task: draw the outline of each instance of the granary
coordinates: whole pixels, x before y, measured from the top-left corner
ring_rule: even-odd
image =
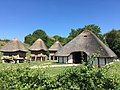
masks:
[[[38,39],[38,41],[37,39],[29,49],[31,53],[31,60],[35,60],[36,62],[36,60],[43,61],[47,60],[47,54],[46,56],[47,48],[45,44],[42,39]]]
[[[6,44],[6,45],[2,47],[0,51],[3,53],[3,57],[2,58],[3,62],[21,62],[25,60],[26,54],[28,50],[26,49],[22,42],[21,43],[18,39],[14,39],[10,41]]]
[[[114,58],[117,58],[116,54],[108,47],[98,38],[95,34],[88,30],[86,30],[84,31],[80,34],[77,36],[72,40],[68,43],[56,53],[56,55],[58,58],[58,62],[61,63],[82,63],[82,61],[87,62],[89,61],[90,62],[94,64],[94,65],[103,66],[108,63],[112,62]],[[97,58],[95,60],[91,62],[90,59],[93,56]]]
[[[62,48],[62,46],[60,42],[58,41],[56,41],[49,49],[50,54],[49,55],[49,60],[57,60],[57,56],[56,58],[55,54],[60,48]]]

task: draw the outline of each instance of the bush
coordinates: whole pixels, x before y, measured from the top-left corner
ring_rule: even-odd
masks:
[[[64,73],[57,76],[57,80],[59,84],[59,87],[63,89],[72,90],[96,90],[100,89],[98,90],[104,90],[102,89],[107,90],[116,89],[117,85],[118,85],[117,81],[114,81],[114,78],[107,78],[101,70],[97,70],[97,71],[93,68],[91,69],[85,66],[85,67],[80,69],[80,67],[78,68],[79,67],[75,68],[72,68],[67,71]]]
[[[48,75],[40,69],[21,68],[15,69],[9,69],[1,70],[0,73],[0,90],[9,90],[13,89],[18,90],[53,90],[118,90],[120,87],[118,80],[114,77],[108,76],[109,74],[106,72],[108,68],[104,67],[105,68],[96,68],[85,66],[81,66],[77,67],[71,67],[71,68],[66,70],[63,72],[62,72],[56,76],[50,76]]]

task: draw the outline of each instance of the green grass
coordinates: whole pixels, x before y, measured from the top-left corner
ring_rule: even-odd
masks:
[[[0,63],[0,70],[11,70],[21,68],[19,69],[24,68],[30,68],[34,66],[37,67],[43,66],[47,66],[49,67],[44,68],[32,68],[33,70],[37,70],[41,72],[41,71],[47,73],[45,74],[52,75],[50,76],[56,75],[60,73],[63,73],[61,72],[71,67],[50,67],[48,66],[51,65],[57,65],[61,64],[56,62],[58,61],[52,60],[48,60],[46,61],[41,61],[43,62],[38,61],[34,61],[29,63],[28,62],[20,63],[15,63],[17,64],[11,63]]]
[[[56,75],[69,68],[71,67],[50,67],[48,66],[51,65],[61,65],[60,63],[56,63],[58,62],[53,60],[48,60],[46,61],[41,61],[43,62],[38,61],[34,61],[29,63],[28,62],[13,64],[15,63],[0,63],[0,70],[7,70],[5,69],[9,70],[12,69],[25,68],[29,68],[34,66],[37,67],[47,66],[49,67],[44,68],[32,68],[34,71],[34,69],[37,70],[35,69],[41,70],[47,74],[50,75]],[[120,77],[120,62],[114,62],[114,64],[106,65],[107,66],[103,67],[105,73],[106,71],[106,76],[110,75],[108,76],[110,77],[114,77],[112,76],[116,77]],[[96,70],[98,69],[97,67]]]

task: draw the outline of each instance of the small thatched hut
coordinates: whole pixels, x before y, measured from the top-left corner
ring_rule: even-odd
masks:
[[[60,48],[62,48],[62,46],[60,42],[58,41],[56,41],[49,49],[50,54],[49,55],[49,60],[57,60],[57,56],[56,58],[55,54]]]
[[[95,34],[88,30],[83,31],[80,35],[79,35],[72,40],[68,43],[56,53],[56,56],[58,56],[58,62],[63,63],[82,63],[82,61],[87,62],[89,61],[90,57],[94,56],[95,58],[96,56],[96,60],[95,60],[90,63],[94,63],[93,64],[101,66],[113,61],[114,58],[117,58],[116,54],[101,41]]]
[[[47,54],[46,56],[47,48],[45,44],[44,44],[43,40],[39,39],[37,40],[36,40],[30,48],[29,50],[31,51],[31,60],[36,60],[34,61],[38,60],[43,61],[47,60]]]
[[[0,50],[3,54],[3,58],[2,56],[3,61],[10,62],[12,61],[16,62],[20,62],[24,60],[25,60],[26,54],[28,50],[26,49],[22,43],[22,41],[21,43],[18,39],[14,39],[10,41],[4,46],[3,46]]]

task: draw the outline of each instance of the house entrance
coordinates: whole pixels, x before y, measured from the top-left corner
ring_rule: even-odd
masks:
[[[87,54],[84,52],[74,52],[72,53],[73,57],[73,63],[77,63],[75,64],[80,63],[84,62],[82,61],[87,62]]]

